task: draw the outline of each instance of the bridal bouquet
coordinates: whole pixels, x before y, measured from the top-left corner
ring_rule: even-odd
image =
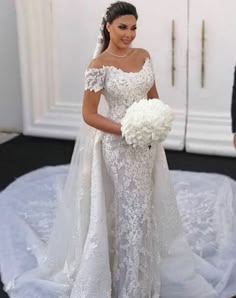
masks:
[[[154,142],[161,142],[165,140],[168,134],[171,129],[171,125],[174,117],[172,111],[169,106],[158,99],[141,99],[140,101],[132,104],[127,110],[125,115],[121,121],[121,126],[122,136],[125,138],[126,142],[134,147],[140,146],[141,147],[145,147],[149,146]]]

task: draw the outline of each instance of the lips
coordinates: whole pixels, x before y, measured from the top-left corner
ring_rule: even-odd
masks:
[[[127,45],[131,43],[131,40],[122,40],[123,43]]]

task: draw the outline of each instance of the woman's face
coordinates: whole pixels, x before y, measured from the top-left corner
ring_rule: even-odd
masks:
[[[107,23],[107,29],[110,33],[110,43],[121,49],[129,48],[136,35],[136,18],[132,15],[125,15],[117,18],[111,23]]]

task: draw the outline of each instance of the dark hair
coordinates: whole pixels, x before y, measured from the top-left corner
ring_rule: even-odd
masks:
[[[101,29],[104,41],[102,52],[105,51],[108,46],[110,41],[110,37],[109,33],[106,28],[106,22],[111,23],[117,18],[124,15],[133,15],[136,19],[137,20],[138,19],[138,15],[136,9],[136,7],[130,3],[122,1],[117,1],[109,6],[106,11],[106,13],[103,19]]]

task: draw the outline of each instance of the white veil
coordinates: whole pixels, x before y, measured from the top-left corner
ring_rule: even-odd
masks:
[[[50,275],[58,272],[62,273],[61,268],[68,278],[75,268],[78,268],[88,229],[90,212],[90,201],[91,175],[94,143],[101,140],[102,132],[97,130],[94,128],[89,126],[83,122],[81,130],[75,144],[68,175],[63,189],[58,188],[58,195],[59,203],[55,222],[50,239],[48,243],[47,250],[43,265],[48,270]],[[102,52],[104,41],[101,27],[99,33],[93,56],[94,59]],[[107,107],[103,96],[101,96],[99,107],[99,113],[106,114]],[[76,241],[76,245],[72,244]]]
[[[76,140],[70,165],[68,174],[65,181],[58,181],[57,194],[58,203],[57,204],[56,216],[49,241],[45,247],[36,248],[34,252],[37,259],[38,266],[34,269],[28,271],[16,277],[6,285],[5,290],[9,290],[15,288],[28,281],[34,279],[48,279],[68,285],[73,281],[73,277],[76,273],[75,271],[79,266],[88,229],[90,213],[90,200],[91,172],[92,168],[94,143],[101,141],[103,133],[89,126],[82,121],[83,123],[78,136]],[[101,29],[100,30],[93,56],[94,59],[102,52],[104,41]],[[99,113],[105,115],[107,110],[107,105],[102,95],[99,105]]]

